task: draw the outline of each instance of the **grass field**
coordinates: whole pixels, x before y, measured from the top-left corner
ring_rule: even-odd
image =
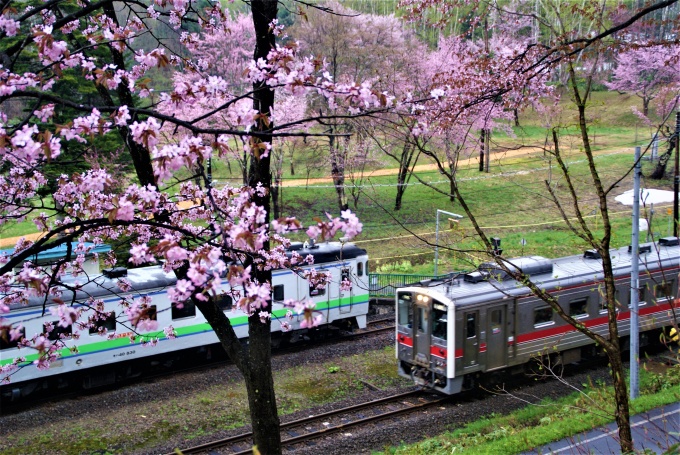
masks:
[[[493,157],[489,173],[479,173],[476,158],[462,160],[457,173],[458,185],[473,213],[489,237],[500,237],[506,256],[533,254],[554,257],[578,252],[586,245],[570,232],[553,203],[547,199],[546,181],[560,194],[565,185],[548,156],[535,147],[544,145],[548,130],[541,125],[542,119],[532,110],[523,114],[513,137],[496,134],[493,138]],[[395,175],[374,175],[374,171],[394,165],[385,159],[366,171],[358,186],[347,180],[347,193],[358,194],[358,205],[349,204],[364,224],[364,231],[356,242],[369,251],[373,267],[388,272],[393,265],[403,273],[431,273],[433,265],[437,209],[460,214],[460,205],[448,199],[449,182],[436,171],[420,171],[417,176],[424,184],[413,180],[406,191],[401,210],[395,212],[396,180]],[[606,92],[593,92],[592,99],[590,134],[596,148],[598,172],[605,185],[612,185],[625,176],[610,193],[609,213],[614,225],[614,247],[630,242],[631,209],[614,201],[613,197],[632,187],[631,170],[634,146],[648,143],[651,132],[641,127],[629,106],[640,103],[636,97]],[[299,174],[290,176],[288,167],[284,166],[284,180],[297,180],[297,186],[282,187],[283,214],[297,216],[306,226],[325,213],[338,214],[337,197],[331,181],[306,185],[299,175],[304,163],[295,163]],[[469,220],[464,218],[455,230],[450,230],[447,216],[440,216],[439,271],[469,269],[484,258]],[[572,118],[565,114],[561,131],[562,147],[570,150],[568,165],[579,194],[581,209],[588,217],[588,224],[597,231],[601,226],[587,165],[579,147],[579,138]],[[240,176],[237,166],[216,162],[213,171],[214,178],[221,183],[238,183]],[[670,218],[665,207],[655,207],[651,232],[664,236],[669,234]],[[38,231],[30,221],[5,224],[0,231],[0,239]],[[671,189],[673,183],[668,179],[661,181],[643,181],[643,187]],[[329,177],[322,169],[309,173],[310,178]],[[651,163],[645,162],[643,172],[647,176],[651,171]]]

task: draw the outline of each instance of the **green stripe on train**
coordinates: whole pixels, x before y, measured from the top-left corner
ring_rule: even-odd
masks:
[[[78,352],[74,353],[68,348],[63,348],[58,351],[62,358],[68,357],[80,354],[88,354],[100,351],[109,350],[126,346],[139,346],[142,339],[147,340],[155,338],[162,339],[167,338],[162,330],[138,335],[136,337],[139,341],[131,342],[129,337],[123,337],[89,343],[77,346]],[[339,299],[335,299],[329,302],[318,302],[315,309],[316,311],[320,311],[337,308],[342,305],[349,305],[357,302],[351,302],[369,294],[361,295]],[[176,328],[175,329],[177,336],[184,336],[213,331],[208,323],[201,323],[194,325]],[[246,316],[238,316],[230,318],[231,325],[235,327],[248,324],[248,319]],[[273,311],[274,318],[284,318],[288,311],[287,308]],[[36,354],[25,355],[26,362],[21,365],[34,362],[40,355]],[[12,363],[13,358],[8,359],[0,359],[0,367]],[[12,351],[6,350],[6,354]]]

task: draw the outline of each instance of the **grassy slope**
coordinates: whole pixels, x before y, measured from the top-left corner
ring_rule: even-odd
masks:
[[[507,255],[536,254],[552,257],[578,252],[584,245],[569,232],[552,204],[545,197],[545,180],[558,185],[562,184],[550,162],[540,153],[513,155],[507,149],[544,144],[546,132],[537,113],[529,111],[523,114],[520,128],[515,128],[517,137],[494,136],[494,157],[489,174],[479,173],[474,159],[461,165],[458,174],[461,189],[482,226],[486,227],[489,235],[500,237]],[[460,207],[447,198],[448,183],[436,171],[420,172],[419,177],[441,193],[416,182],[408,186],[401,211],[394,211],[395,177],[370,175],[370,169],[357,187],[347,189],[359,193],[359,202],[355,210],[366,227],[358,242],[368,250],[373,260],[372,266],[390,270],[389,264],[399,264],[403,271],[425,273],[433,270],[433,247],[422,240],[434,243],[436,209],[460,213]],[[611,184],[628,170],[632,163],[633,147],[649,137],[650,132],[640,127],[629,106],[639,104],[638,98],[607,92],[594,92],[591,101],[591,132],[598,154],[599,169],[606,184]],[[335,190],[329,182],[307,186],[287,187],[282,189],[284,214],[298,216],[306,225],[326,212],[338,214]],[[440,217],[440,270],[469,268],[482,259],[469,221],[463,220],[458,231],[448,231],[446,217]],[[579,186],[579,193],[588,213],[595,208],[592,190],[587,181],[587,168],[578,151],[578,137],[573,124],[575,119],[566,116],[563,120],[562,146],[574,148],[569,164]],[[615,244],[620,245],[630,241],[630,210],[612,200],[610,209],[615,225]],[[37,231],[32,222],[6,224],[0,231],[0,239]],[[221,182],[238,182],[238,171],[233,165],[230,170],[224,163],[214,163],[214,177]],[[653,231],[668,236],[669,217],[665,210],[656,208]],[[645,186],[671,189],[671,180],[659,182],[644,181]],[[629,176],[612,192],[612,196],[632,187]],[[300,178],[304,163],[297,163],[298,175],[290,176],[288,166],[284,167],[284,179]],[[449,244],[469,252],[463,253],[446,252]],[[588,219],[597,228],[599,219],[594,216]],[[649,174],[651,168],[647,162],[643,173]],[[376,168],[393,165],[386,162]],[[323,176],[317,172],[312,177]]]

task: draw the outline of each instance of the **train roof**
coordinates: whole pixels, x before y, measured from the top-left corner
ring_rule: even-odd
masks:
[[[166,288],[175,284],[177,280],[174,274],[164,272],[161,266],[152,266],[128,269],[121,267],[110,269],[106,269],[100,274],[88,277],[82,274],[78,277],[64,276],[61,281],[67,286],[74,286],[78,283],[85,283],[75,296],[76,300],[83,301],[90,297],[97,298],[114,298],[118,295],[128,294],[117,286],[118,279],[123,277],[131,284],[131,293],[144,294]],[[350,243],[332,242],[325,242],[318,244],[311,244],[294,243],[288,251],[296,250],[303,258],[310,254],[315,258],[313,263],[317,265],[355,258],[366,255],[366,251]],[[21,303],[14,303],[9,306],[11,310],[29,307],[41,307],[45,301],[44,297],[29,298],[28,305]],[[64,288],[59,299],[67,303],[73,301],[75,293]],[[50,296],[47,301],[49,305],[54,304]]]
[[[494,273],[497,269],[495,263],[484,263],[477,271],[466,274],[460,274],[444,280],[432,280],[409,286],[430,290],[429,294],[435,299],[434,293],[445,296],[457,305],[471,305],[511,297],[523,296],[530,293],[529,289],[515,280],[509,278],[503,273]],[[533,282],[544,288],[551,288],[571,286],[603,279],[602,264],[600,258],[590,250],[584,254],[552,259],[548,259],[536,256],[508,259],[510,263],[529,274]],[[674,242],[645,244],[640,246],[640,271],[651,269],[677,269],[680,265],[680,247]],[[632,253],[629,246],[610,250],[610,254],[615,275],[620,276],[630,275]],[[526,271],[521,265],[529,266]]]
[[[36,254],[27,259],[33,262],[42,264],[47,261],[52,261],[65,257],[69,247],[75,252],[79,246],[79,242],[71,242],[70,244],[64,243]],[[88,251],[87,255],[91,256],[95,254],[101,254],[106,253],[111,250],[111,246],[104,244],[96,244],[89,242],[84,242],[83,245]],[[8,256],[14,254],[15,250],[14,248],[0,250],[0,253]]]
[[[314,257],[315,264],[334,262],[350,259],[354,259],[358,257],[367,255],[366,250],[358,247],[352,243],[330,242],[319,243],[309,242],[293,242],[288,250],[290,252],[294,251],[303,257],[310,255]]]

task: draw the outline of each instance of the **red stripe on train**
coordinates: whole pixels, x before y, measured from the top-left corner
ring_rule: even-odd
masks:
[[[399,334],[397,336],[397,341],[401,344],[403,344],[409,347],[413,347],[413,339],[410,337],[405,335]]]
[[[436,357],[446,359],[447,357],[447,349],[442,347],[432,345],[430,348],[430,354]],[[397,334],[397,342],[408,347],[413,347],[413,338],[402,334]],[[461,353],[462,356],[462,350]]]
[[[528,333],[517,335],[517,343],[520,344],[538,340],[543,338],[547,338],[557,336],[576,331],[574,327],[567,324],[555,327],[551,327],[543,330],[538,330]],[[667,304],[646,306],[639,309],[639,315],[644,316],[656,313],[660,313],[671,310],[671,306],[668,302]],[[584,325],[589,328],[600,325],[604,325],[608,323],[608,317],[606,316],[583,321]],[[617,313],[617,321],[621,321],[630,319],[630,311]]]

